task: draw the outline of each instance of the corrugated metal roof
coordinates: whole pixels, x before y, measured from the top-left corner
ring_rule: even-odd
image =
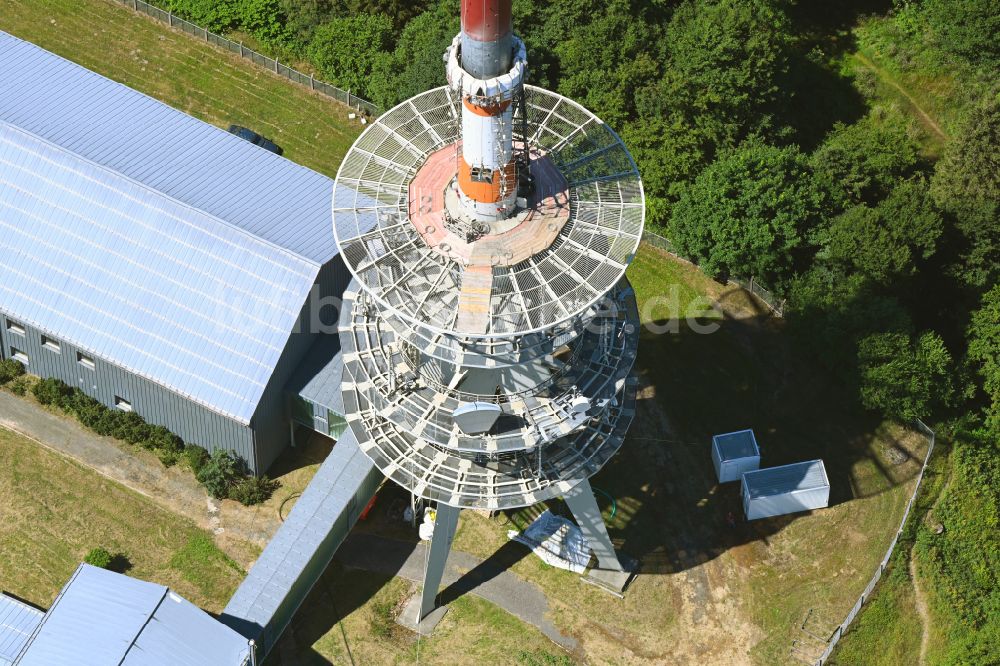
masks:
[[[67,584],[44,619],[17,663],[21,666],[51,666],[58,664],[150,666],[242,666],[250,656],[247,640],[163,586],[138,580],[88,565],[83,563]]]
[[[249,423],[319,270],[316,264],[0,120],[0,256],[0,306],[30,324],[243,423]]]
[[[43,618],[43,612],[6,595],[0,594],[0,666],[11,666],[13,662]]]
[[[325,263],[337,253],[332,228],[333,180],[174,109],[154,99],[0,31],[0,118],[179,201],[319,264]]]
[[[322,335],[300,364],[299,368],[286,388],[288,392],[299,396],[308,401],[322,406],[341,416],[345,416],[342,387],[344,367],[339,335]]]
[[[354,497],[376,471],[373,463],[360,449],[352,431],[348,429],[334,447],[278,531],[266,547],[224,610],[222,620],[251,638],[265,637],[257,642],[266,650],[284,626],[273,626],[275,617],[296,609],[287,607],[295,593],[304,596],[315,580],[303,580],[303,576],[309,569],[317,576],[321,574],[329,560],[311,568],[315,557],[330,558],[346,534],[334,534],[339,517],[347,511],[362,509],[354,501]]]
[[[742,478],[751,499],[765,497],[803,490],[828,487],[829,483],[822,460],[817,459],[782,466],[763,469],[745,473]]]
[[[748,429],[736,432],[717,435],[713,438],[716,443],[720,455],[720,459],[724,461],[733,460],[741,458],[752,457],[760,455],[753,431]]]

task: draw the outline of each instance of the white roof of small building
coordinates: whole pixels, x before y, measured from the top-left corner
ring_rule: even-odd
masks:
[[[716,445],[721,460],[725,461],[751,457],[758,457],[760,453],[752,430],[748,429],[735,432],[717,435],[712,438]]]
[[[58,664],[145,666],[243,666],[249,662],[249,645],[246,639],[165,587],[88,565],[82,564],[64,588],[40,624],[17,662],[19,666],[53,666]]]
[[[817,459],[743,473],[743,484],[750,499],[772,496],[813,489],[829,487],[829,482],[822,459]]]

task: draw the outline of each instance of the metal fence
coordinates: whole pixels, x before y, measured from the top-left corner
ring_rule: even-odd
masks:
[[[142,0],[116,0],[121,4],[129,7],[138,12],[149,16],[248,60],[290,80],[334,99],[373,117],[381,114],[381,109],[374,104],[347,91],[303,73],[248,48],[239,43],[213,33],[200,26],[175,16],[170,12],[154,6]]]
[[[779,317],[783,317],[784,308],[786,303],[786,299],[780,298],[769,290],[762,287],[752,275],[749,279],[730,277],[728,281],[735,284],[758,298],[763,302]],[[673,243],[670,239],[645,229],[642,240],[670,254],[676,258],[689,264],[695,265],[677,252]]]
[[[886,553],[870,581],[857,601],[848,613],[842,623],[833,631],[821,656],[813,662],[814,666],[822,666],[826,663],[838,642],[847,631],[871,595],[886,569],[901,536],[920,489],[927,466],[935,446],[935,433],[919,419],[915,421],[916,428],[928,438],[929,446],[913,492],[907,504],[905,512],[898,529],[888,548]]]

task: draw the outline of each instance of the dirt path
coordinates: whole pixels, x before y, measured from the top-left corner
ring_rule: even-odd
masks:
[[[895,89],[912,107],[922,124],[942,140],[947,140],[948,136],[940,126],[920,105],[915,98],[886,72],[862,53],[858,52],[852,55],[857,61],[867,68],[873,71],[880,80]]]
[[[930,633],[930,617],[927,602],[919,583],[915,557],[912,549],[911,549],[909,561],[909,572],[913,587],[916,607],[921,620],[922,628],[922,633],[918,663],[922,666],[927,663],[927,655]]]

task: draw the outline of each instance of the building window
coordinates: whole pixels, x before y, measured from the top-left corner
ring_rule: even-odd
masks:
[[[7,330],[11,333],[16,334],[22,336],[26,336],[25,328],[19,323],[15,321],[7,319]]]
[[[492,184],[493,180],[493,170],[482,167],[472,167],[471,172],[471,178],[473,182]]]
[[[57,353],[61,353],[61,348],[60,343],[56,340],[48,337],[42,334],[41,339],[42,346],[51,351]]]
[[[125,412],[129,412],[133,411],[132,406],[130,402],[116,395],[114,399],[115,399],[115,407],[120,410]]]
[[[24,365],[29,365],[29,359],[28,355],[24,352],[20,350],[15,347],[11,346],[10,349],[11,358],[20,362]]]
[[[91,370],[94,370],[96,366],[94,359],[80,352],[77,352],[77,360],[79,364]]]

